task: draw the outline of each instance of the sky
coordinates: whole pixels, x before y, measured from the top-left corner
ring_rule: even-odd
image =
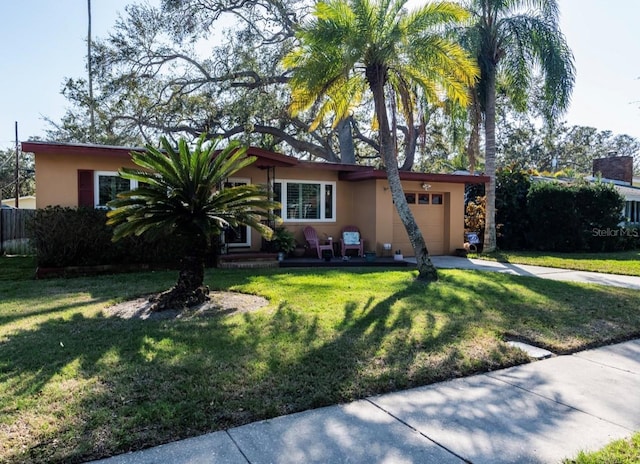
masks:
[[[44,137],[47,126],[44,117],[58,122],[67,108],[67,102],[60,93],[65,78],[86,77],[87,0],[0,0],[0,13],[3,23],[0,29],[0,59],[3,65],[0,80],[0,148],[11,148],[15,146],[15,122],[18,121],[18,140],[24,141],[34,136]],[[640,17],[640,0],[559,0],[562,30],[574,54],[577,75],[571,105],[564,118],[569,125],[581,125],[628,135],[640,139],[640,29],[637,22]],[[92,34],[94,38],[106,37],[117,17],[132,0],[92,0]]]

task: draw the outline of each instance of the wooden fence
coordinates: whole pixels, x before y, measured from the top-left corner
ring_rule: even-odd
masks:
[[[19,242],[29,238],[26,223],[35,214],[35,210],[17,209],[12,209],[0,208],[0,254],[4,253],[9,244]]]

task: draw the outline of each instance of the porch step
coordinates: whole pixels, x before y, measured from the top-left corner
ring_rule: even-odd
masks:
[[[264,268],[274,268],[279,266],[276,253],[235,253],[218,256],[218,268],[227,269],[231,269]]]

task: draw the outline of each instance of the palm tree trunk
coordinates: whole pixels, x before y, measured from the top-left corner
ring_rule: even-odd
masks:
[[[351,123],[351,117],[341,120],[336,127],[338,134],[338,138],[340,150],[341,163],[346,164],[356,164],[355,151]]]
[[[492,252],[496,250],[496,224],[495,220],[496,214],[495,206],[496,188],[495,174],[496,174],[496,140],[495,130],[496,102],[496,72],[495,67],[487,73],[486,84],[485,131],[485,175],[489,177],[489,181],[486,187],[485,228],[483,248],[483,252]]]
[[[204,281],[205,257],[207,243],[205,235],[197,234],[191,240],[185,255],[181,261],[181,267],[176,285],[171,289],[162,293],[153,299],[152,311],[159,311],[167,309],[181,309],[199,305],[208,299],[209,288],[203,285]]]
[[[477,90],[475,87],[470,90],[471,98],[471,102],[469,111],[469,115],[471,127],[471,132],[467,149],[467,155],[469,164],[468,168],[471,175],[475,174],[475,169],[479,156],[479,151],[481,112],[480,103],[477,94]]]
[[[378,68],[372,70],[367,68],[367,77],[374,99],[375,111],[379,126],[380,146],[380,153],[384,162],[390,189],[396,209],[407,233],[415,254],[418,268],[418,280],[434,281],[438,279],[437,270],[431,261],[425,241],[406,200],[399,174],[399,170],[389,126],[385,103],[384,80],[385,69]]]

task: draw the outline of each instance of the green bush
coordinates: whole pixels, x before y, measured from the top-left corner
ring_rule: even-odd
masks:
[[[497,241],[498,247],[502,249],[522,249],[527,247],[530,229],[529,218],[527,212],[527,197],[531,184],[529,173],[515,168],[500,169],[496,174],[496,223],[500,226]]]
[[[619,225],[622,219],[621,212],[624,206],[624,199],[610,184],[569,185],[546,182],[532,184],[527,197],[527,212],[531,228],[530,243],[533,249],[553,251],[611,251],[628,247],[635,237],[627,237]]]
[[[130,237],[112,243],[112,227],[106,225],[106,211],[86,208],[49,207],[37,211],[29,225],[36,250],[37,262],[38,267],[58,267],[77,266],[149,264],[175,265],[181,257],[184,246],[174,237],[151,240],[144,237]]]
[[[581,236],[578,213],[576,209],[575,198],[575,189],[555,182],[540,182],[532,184],[527,197],[527,212],[531,227],[529,238],[532,248],[540,250],[557,251],[575,251],[577,243]]]
[[[581,245],[582,249],[596,252],[603,251],[613,251],[622,247],[620,239],[623,235],[619,226],[623,219],[621,212],[624,207],[624,199],[611,184],[597,183],[577,187],[575,201],[580,217],[580,225],[583,236]]]

